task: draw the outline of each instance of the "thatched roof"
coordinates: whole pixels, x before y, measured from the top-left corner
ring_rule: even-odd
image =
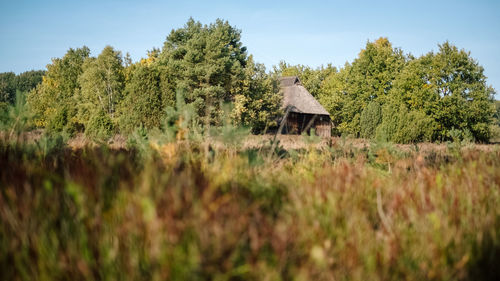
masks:
[[[297,76],[285,76],[287,77],[282,77],[278,80],[280,80],[280,86],[283,87],[287,87],[292,86],[296,84],[300,84],[300,81]]]
[[[283,100],[283,108],[290,108],[291,112],[303,113],[307,114],[330,115],[318,101],[308,92],[306,88],[302,86],[298,77],[294,76],[289,76],[280,78],[280,84],[282,91],[284,95]]]

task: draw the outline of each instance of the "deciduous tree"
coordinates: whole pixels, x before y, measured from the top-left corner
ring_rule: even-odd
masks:
[[[37,127],[43,127],[50,130],[74,132],[79,127],[77,117],[77,104],[75,98],[75,92],[79,90],[80,86],[78,82],[78,78],[83,71],[82,67],[84,60],[89,57],[90,51],[86,46],[76,49],[69,49],[67,53],[61,58],[57,58],[53,59],[51,64],[47,65],[47,71],[42,81],[28,96],[28,103],[30,108],[36,115],[34,122]]]
[[[264,132],[268,127],[277,125],[276,121],[281,112],[281,104],[282,96],[279,92],[279,87],[277,78],[266,74],[264,65],[255,63],[251,55],[246,64],[244,78],[241,82],[241,88],[240,93],[235,95],[234,102],[234,107],[232,113],[232,118],[240,125],[251,127],[254,133]]]
[[[417,110],[432,118],[436,125],[436,134],[433,139],[446,140],[451,139],[450,132],[456,130],[463,132],[470,132],[477,141],[487,141],[490,135],[489,128],[494,111],[493,99],[495,90],[487,85],[483,67],[478,64],[465,50],[460,50],[448,42],[439,46],[439,52],[435,53],[431,52],[410,62],[394,82],[393,96],[401,101],[411,110]]]
[[[153,50],[148,54],[148,58],[142,60],[134,65],[130,74],[130,78],[125,87],[124,94],[124,101],[120,108],[120,127],[123,132],[129,132],[138,127],[142,126],[147,129],[155,128],[160,126],[162,120],[165,116],[165,110],[167,106],[174,106],[172,98],[163,94],[161,79],[161,71],[157,63],[158,53]]]
[[[106,46],[97,58],[87,58],[83,65],[83,72],[78,80],[81,87],[77,94],[78,108],[78,120],[84,125],[86,134],[95,136],[108,137],[117,121],[116,114],[117,108],[122,99],[122,93],[124,85],[123,61],[121,52],[115,50],[110,46]]]

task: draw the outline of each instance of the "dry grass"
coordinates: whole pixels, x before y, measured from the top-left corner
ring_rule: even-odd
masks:
[[[318,149],[335,146],[351,147],[355,149],[359,149],[368,148],[373,145],[373,141],[357,138],[349,138],[345,139],[340,137],[323,138],[319,138],[308,141],[308,138],[300,135],[280,135],[275,138],[279,141],[279,146],[286,150],[294,149],[295,150],[306,149],[312,146]],[[404,151],[409,151],[418,150],[424,152],[445,152],[449,149],[446,143],[441,144],[431,143],[419,143],[417,144],[394,144],[393,146],[398,149]],[[242,148],[246,149],[259,148],[268,144],[276,137],[273,135],[249,135],[242,143]],[[97,144],[80,133],[68,141],[68,146],[74,149],[80,149],[89,146],[96,146]],[[461,146],[461,149],[468,150],[476,150],[490,152],[500,149],[500,144],[469,144]],[[116,135],[106,143],[111,149],[127,149],[127,139],[122,135]]]
[[[322,144],[292,136],[280,137],[280,145],[273,152],[268,137],[251,137],[238,149],[192,142],[151,143],[143,149],[89,145],[82,140],[75,142],[79,147],[54,147],[43,150],[28,143],[0,145],[0,280],[90,280],[440,280],[498,280],[500,256],[500,151],[496,148],[479,146],[459,147],[426,145],[418,146],[369,145],[361,140],[333,139]]]

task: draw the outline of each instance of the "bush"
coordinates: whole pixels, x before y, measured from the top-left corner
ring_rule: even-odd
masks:
[[[384,107],[382,122],[376,132],[377,139],[384,141],[389,141],[397,143],[414,143],[426,141],[432,141],[435,134],[437,124],[433,119],[422,112],[416,111],[408,111],[405,105],[401,105],[398,107],[387,103]]]
[[[113,135],[114,131],[114,126],[112,121],[108,114],[104,112],[100,111],[99,113],[91,116],[89,121],[85,129],[85,134],[88,136],[93,138],[97,140],[104,141],[109,139]]]
[[[496,143],[500,142],[500,126],[498,125],[491,125],[490,128],[491,133],[490,142]]]
[[[382,120],[382,112],[381,107],[379,103],[375,101],[371,101],[363,111],[360,118],[360,136],[364,138],[371,139],[375,137],[376,129]]]

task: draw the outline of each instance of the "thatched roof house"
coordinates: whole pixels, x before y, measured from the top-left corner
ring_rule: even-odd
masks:
[[[298,77],[294,76],[280,78],[280,84],[283,95],[283,107],[285,114],[280,123],[280,132],[287,134],[301,134],[304,132],[310,133],[312,127],[318,136],[331,137],[331,122],[330,115],[324,108],[307,90],[301,83]]]

